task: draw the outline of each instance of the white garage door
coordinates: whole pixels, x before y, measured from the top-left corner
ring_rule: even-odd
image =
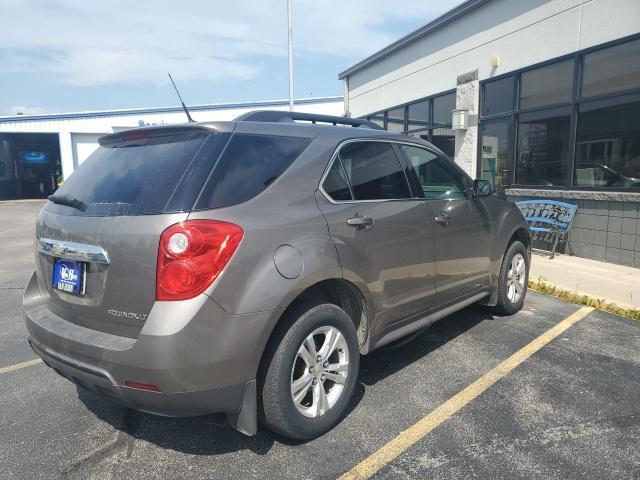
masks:
[[[79,165],[98,148],[98,138],[104,134],[96,134],[74,133],[71,135],[72,139],[72,143],[74,166],[75,168]]]

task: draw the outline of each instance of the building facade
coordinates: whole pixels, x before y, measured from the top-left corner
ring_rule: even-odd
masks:
[[[353,117],[367,117],[392,131],[403,131],[429,140],[450,156],[473,177],[493,180],[499,194],[511,199],[554,198],[579,205],[568,245],[576,255],[640,268],[640,0],[468,0],[458,7],[340,74],[345,84],[345,108]]]
[[[53,192],[98,146],[98,138],[103,135],[131,128],[180,123],[186,122],[185,112],[179,107],[154,108],[59,114],[0,116],[0,199],[29,198],[45,197]],[[288,100],[266,101],[189,106],[193,119],[200,122],[231,120],[246,112],[260,109],[289,110]],[[295,100],[296,111],[332,115],[343,115],[343,97],[318,97]]]

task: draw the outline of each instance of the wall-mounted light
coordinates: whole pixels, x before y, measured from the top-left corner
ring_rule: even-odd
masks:
[[[469,117],[467,109],[456,109],[458,110],[453,110],[452,115],[452,130],[466,130],[468,127],[468,117]]]
[[[500,58],[499,56],[495,56],[491,58],[490,63],[491,67],[494,68],[498,68],[500,65]]]

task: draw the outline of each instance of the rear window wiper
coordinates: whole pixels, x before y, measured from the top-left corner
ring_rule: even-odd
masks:
[[[48,200],[54,203],[71,207],[82,211],[86,211],[87,207],[86,203],[74,197],[66,195],[48,195]]]

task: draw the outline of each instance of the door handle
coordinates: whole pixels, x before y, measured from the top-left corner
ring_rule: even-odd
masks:
[[[374,224],[374,219],[370,217],[361,217],[355,216],[346,220],[348,225],[358,229],[364,229],[370,227]]]
[[[443,212],[439,212],[434,218],[435,221],[442,224],[446,225],[451,222],[451,217],[447,214]]]

